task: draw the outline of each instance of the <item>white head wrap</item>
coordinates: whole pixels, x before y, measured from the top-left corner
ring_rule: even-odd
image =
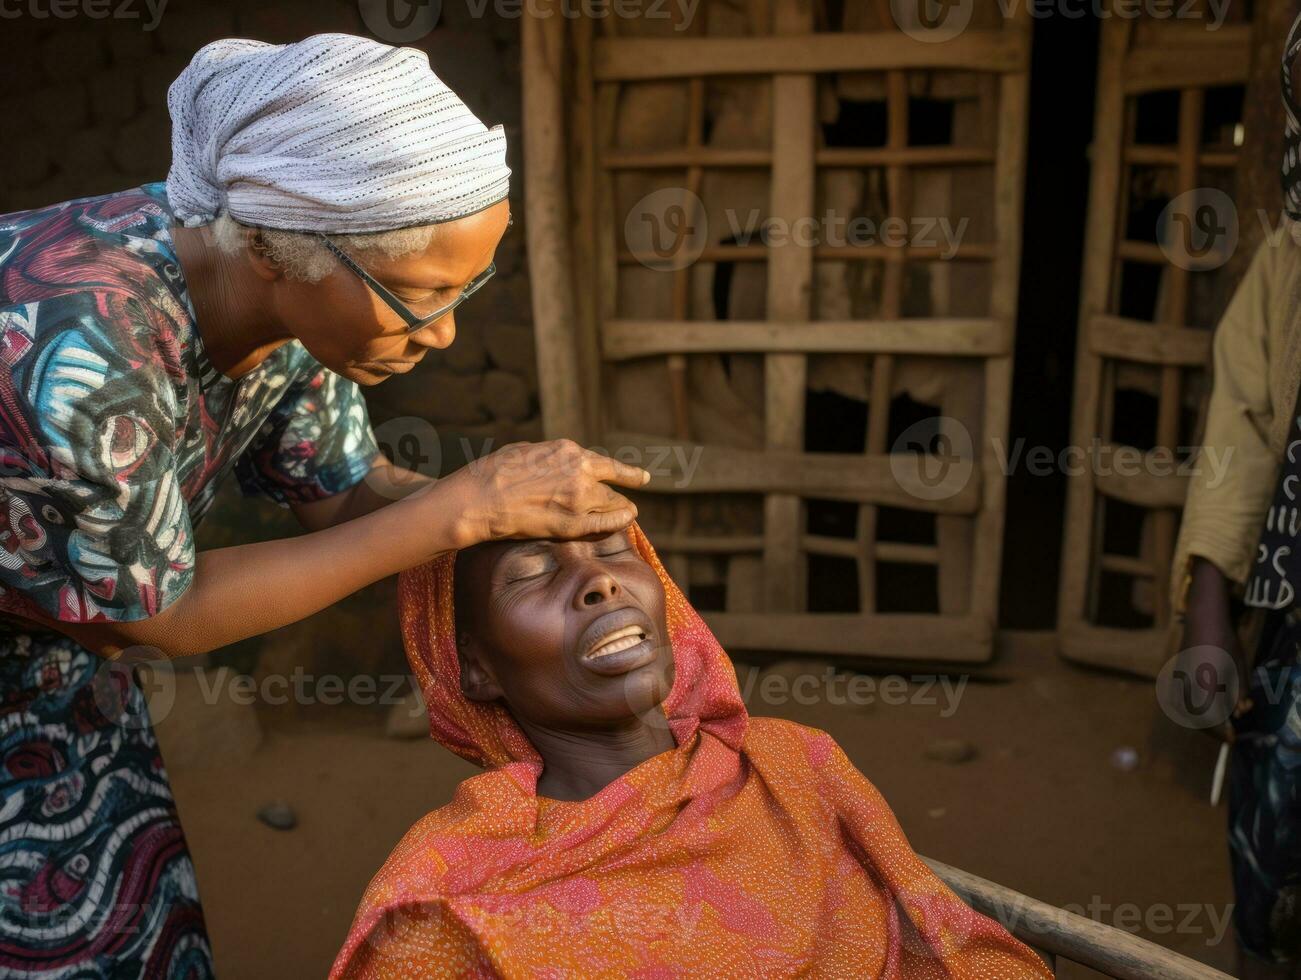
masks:
[[[166,189],[174,212],[189,228],[208,223],[224,210],[241,223],[274,229],[336,233],[376,232],[455,219],[480,210],[506,197],[510,172],[505,162],[506,138],[500,125],[488,130],[432,71],[426,53],[347,34],[321,34],[287,46],[242,39],[224,39],[203,47],[169,89],[173,156]]]

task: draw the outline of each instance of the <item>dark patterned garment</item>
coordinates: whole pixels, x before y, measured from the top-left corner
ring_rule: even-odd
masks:
[[[1301,962],[1301,611],[1269,611],[1248,687],[1249,709],[1234,721],[1235,735],[1229,770],[1229,845],[1235,893],[1234,926],[1241,946],[1254,956],[1276,964]]]
[[[170,233],[175,224],[162,183],[0,218],[0,612],[19,624],[37,614],[71,623],[139,620],[159,613],[186,591],[195,571],[194,528],[211,505],[219,480],[233,470],[245,492],[266,495],[283,504],[318,500],[354,486],[378,453],[357,385],[323,369],[297,341],[285,344],[238,382],[218,373],[207,360]],[[213,972],[193,870],[142,694],[131,678],[60,635],[16,624],[0,635],[0,977],[207,977]]]
[[[1264,626],[1248,679],[1249,708],[1234,721],[1235,735],[1229,770],[1229,845],[1235,892],[1234,928],[1244,950],[1272,963],[1301,963],[1301,606],[1298,602],[1301,569],[1301,407],[1299,401],[1291,438],[1285,451],[1276,488],[1257,547],[1257,556],[1243,596],[1246,605],[1265,610]]]

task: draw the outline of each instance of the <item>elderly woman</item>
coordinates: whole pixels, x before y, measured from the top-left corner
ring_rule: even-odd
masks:
[[[0,610],[9,625],[0,645],[0,975],[202,977],[213,972],[195,880],[165,772],[138,688],[113,689],[122,672],[96,670],[102,659],[196,654],[293,623],[384,577],[478,542],[511,537],[580,537],[625,527],[636,510],[605,482],[638,487],[647,474],[560,442],[495,454],[438,482],[396,468],[376,450],[359,385],[374,385],[454,342],[456,307],[492,277],[494,252],[509,223],[504,134],[483,126],[433,73],[424,54],[346,35],[322,35],[285,47],[233,39],[205,46],[169,90],[174,152],[168,182],[0,218]],[[196,553],[193,530],[232,469],[244,489],[287,505],[308,532],[296,538]]]
[[[400,608],[408,657],[424,690],[434,738],[489,771],[464,782],[449,805],[426,816],[404,837],[368,888],[331,977],[404,980],[432,976],[574,977],[789,976],[1022,980],[1052,976],[1038,958],[997,924],[966,907],[911,850],[887,804],[827,734],[783,720],[747,717],[730,662],[636,527],[597,540],[488,543],[402,575]]]

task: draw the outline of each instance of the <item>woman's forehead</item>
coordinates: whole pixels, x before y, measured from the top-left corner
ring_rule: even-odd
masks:
[[[581,554],[590,553],[610,543],[627,543],[629,539],[626,531],[619,531],[611,534],[575,540],[547,539],[533,539],[498,542],[499,548],[494,551],[494,565],[509,558],[532,555],[571,552]]]

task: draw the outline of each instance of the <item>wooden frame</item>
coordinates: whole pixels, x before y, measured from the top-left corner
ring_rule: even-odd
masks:
[[[1077,350],[1072,446],[1113,448],[1117,392],[1139,378],[1149,384],[1156,399],[1155,443],[1143,459],[1173,460],[1180,445],[1187,382],[1208,363],[1212,331],[1189,326],[1189,294],[1193,272],[1168,260],[1158,244],[1127,240],[1128,200],[1134,167],[1161,167],[1175,172],[1174,195],[1195,189],[1210,170],[1233,172],[1239,152],[1201,146],[1205,95],[1209,88],[1247,82],[1250,25],[1229,23],[1212,32],[1199,22],[1146,24],[1114,17],[1103,22],[1092,160],[1092,173]],[[1168,590],[1180,509],[1186,492],[1186,478],[1165,467],[1141,467],[1141,473],[1087,472],[1069,477],[1058,616],[1063,656],[1081,662],[1155,677],[1166,658],[1171,615]],[[1120,628],[1100,623],[1099,596],[1103,574],[1117,574],[1150,590],[1151,628]],[[1136,97],[1155,92],[1176,93],[1178,101],[1177,140],[1173,146],[1135,143]],[[1161,270],[1160,301],[1154,322],[1117,316],[1124,263],[1154,266]],[[1138,555],[1108,554],[1103,544],[1106,501],[1117,501],[1143,509],[1151,535]]]
[[[1018,938],[1035,949],[1056,974],[1059,963],[1079,964],[1116,980],[1232,980],[1226,974],[1117,928],[1057,908],[966,872],[930,859],[922,858],[935,873],[966,902],[978,911],[1002,923]]]
[[[689,356],[743,352],[764,358],[763,449],[706,445],[690,487],[660,476],[647,489],[673,495],[674,527],[654,539],[674,578],[685,585],[692,555],[759,556],[761,609],[704,613],[722,642],[731,647],[962,662],[985,662],[993,653],[1004,515],[1004,478],[994,440],[1007,434],[1019,262],[1031,21],[1024,4],[997,29],[971,28],[949,43],[926,43],[893,29],[856,33],[815,32],[810,0],[775,0],[770,35],[742,37],[684,35],[667,38],[600,36],[591,21],[542,16],[524,18],[524,63],[527,218],[531,259],[548,255],[544,268],[532,264],[545,433],[607,447],[676,446],[694,450],[687,380]],[[882,168],[890,215],[909,215],[911,173],[915,167],[992,168],[992,242],[960,243],[952,259],[988,268],[989,310],[985,317],[904,317],[906,263],[939,259],[937,248],[875,245],[707,245],[699,262],[767,263],[766,321],[707,321],[690,318],[690,269],[674,270],[671,318],[651,320],[616,316],[619,269],[639,260],[615,241],[614,176],[628,170],[682,173],[684,188],[698,194],[705,171],[731,168],[771,170],[770,216],[791,220],[814,213],[819,168]],[[980,391],[960,401],[975,414],[965,421],[980,434],[964,478],[949,495],[919,494],[890,466],[890,405],[900,357],[956,358],[977,366]],[[863,354],[871,358],[866,436],[862,454],[810,453],[803,444],[809,354]],[[992,147],[909,145],[910,72],[959,70],[990,79]],[[819,73],[868,72],[884,75],[888,138],[882,147],[827,148],[820,142],[816,108]],[[601,421],[602,379],[609,366],[647,358],[666,359],[674,417],[672,437],[607,430]],[[767,149],[728,149],[702,145],[707,79],[754,74],[770,80],[774,139]],[[686,141],[676,148],[615,148],[611,140],[621,85],[662,80],[687,84]],[[811,297],[818,260],[880,261],[883,271],[880,317],[864,320],[814,320]],[[876,563],[884,561],[937,567],[941,610],[934,615],[876,611]],[[860,613],[807,613],[805,569],[808,555],[832,555],[856,561]],[[763,533],[726,537],[692,531],[691,495],[729,492],[763,496]],[[885,505],[936,514],[937,544],[877,541],[878,510]],[[808,532],[803,511],[806,497],[858,503],[857,536],[838,539]],[[574,164],[566,182],[560,160]]]

